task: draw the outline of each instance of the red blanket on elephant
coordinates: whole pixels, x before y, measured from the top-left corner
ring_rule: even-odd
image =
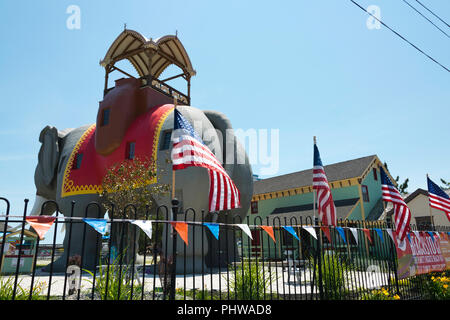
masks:
[[[103,156],[97,153],[95,147],[95,137],[96,125],[94,124],[86,130],[80,138],[72,152],[65,168],[61,193],[61,197],[80,194],[91,194],[100,193],[102,189],[101,185],[102,179],[110,167],[125,160],[127,155],[127,147],[131,141],[134,143],[134,153],[135,157],[143,157],[152,158],[156,161],[161,128],[169,113],[173,111],[173,104],[166,104],[152,108],[144,114],[138,117],[129,127],[120,146],[107,156]]]

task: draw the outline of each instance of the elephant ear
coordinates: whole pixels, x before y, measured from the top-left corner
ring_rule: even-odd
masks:
[[[50,186],[55,176],[59,158],[58,130],[55,127],[47,126],[40,132],[39,140],[42,144],[39,152],[38,159],[39,160],[38,164],[45,185]]]
[[[230,145],[227,139],[227,131],[228,133],[232,132],[232,127],[231,123],[225,114],[221,113],[221,112],[209,110],[205,110],[204,113],[215,129],[219,130],[222,134],[223,139],[224,138],[226,143],[223,143],[222,150],[223,151],[222,158],[226,164],[226,158],[227,152],[233,152],[233,150],[226,150],[234,148],[234,143]]]

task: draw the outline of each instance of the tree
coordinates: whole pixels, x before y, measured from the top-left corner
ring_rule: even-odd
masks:
[[[155,204],[154,197],[169,193],[170,185],[153,182],[160,180],[157,171],[157,166],[155,161],[146,157],[140,158],[136,157],[135,159],[127,159],[110,167],[107,171],[102,180],[102,191],[99,195],[103,206],[109,213],[113,212],[115,219],[146,219],[146,214]],[[137,232],[137,227],[128,223],[114,223],[111,227],[111,241],[113,246],[118,249],[118,253],[124,253],[125,262],[130,262],[134,257],[133,253],[137,253],[139,249],[139,240],[141,232]],[[160,175],[163,171],[160,168]],[[155,227],[154,232],[158,232]]]
[[[408,193],[407,191],[409,180],[409,178],[406,178],[402,183],[398,182],[400,181],[400,177],[398,175],[395,180],[395,181],[397,184],[397,189],[400,193],[400,194],[404,195]],[[388,166],[386,162],[384,162],[384,166],[389,172]]]
[[[445,190],[449,190],[450,188],[450,181],[448,182],[445,180],[441,178],[441,180],[440,178],[442,184],[444,184],[440,187]]]

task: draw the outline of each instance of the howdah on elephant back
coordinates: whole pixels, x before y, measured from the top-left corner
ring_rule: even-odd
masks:
[[[180,203],[180,213],[176,220],[202,220],[201,211],[205,212],[204,221],[231,222],[240,221],[247,215],[253,190],[252,171],[244,149],[234,136],[231,124],[224,114],[216,111],[204,111],[190,106],[190,79],[195,73],[182,44],[176,36],[167,36],[154,40],[149,40],[133,30],[124,30],[113,43],[101,63],[106,71],[104,97],[99,106],[96,123],[73,129],[60,130],[47,125],[40,133],[39,140],[42,144],[38,156],[38,164],[35,171],[36,199],[31,215],[52,215],[56,207],[51,203],[41,206],[45,201],[52,200],[56,202],[61,213],[67,216],[73,211],[74,217],[103,217],[106,210],[102,207],[88,204],[99,201],[102,179],[110,166],[122,161],[143,156],[153,159],[157,163],[158,180],[151,183],[172,184],[172,170],[169,162],[171,147],[170,138],[174,121],[174,96],[179,102],[177,109],[193,126],[196,132],[219,161],[233,159],[230,163],[223,163],[224,168],[239,190],[241,197],[241,208],[215,213],[208,212],[209,178],[205,168],[192,167],[176,171],[176,185],[175,194]],[[53,264],[53,271],[65,271],[67,257],[83,253],[83,267],[91,269],[98,263],[100,235],[91,228],[75,222],[71,227],[71,240],[66,229],[64,241],[64,255]],[[234,236],[219,236],[220,245],[209,233],[196,229],[195,233],[189,232],[190,240],[197,245],[186,252],[186,270],[177,265],[178,272],[200,271],[205,265],[214,266],[231,262],[219,260],[212,252],[217,246],[235,248]],[[184,94],[170,87],[166,82],[175,77],[183,77],[188,85],[188,93]],[[140,77],[133,77],[115,66],[121,59],[128,59],[135,68]],[[163,80],[158,78],[169,65],[181,68],[182,74]],[[116,80],[114,88],[108,88],[108,76],[113,71],[123,72],[129,77]],[[154,196],[156,206],[164,205],[170,208],[171,194]],[[229,260],[234,260],[235,250],[230,250]],[[167,252],[171,246],[170,240],[162,252]],[[176,245],[182,249],[182,241]],[[193,209],[183,213],[188,207]],[[202,245],[202,239],[208,239]]]

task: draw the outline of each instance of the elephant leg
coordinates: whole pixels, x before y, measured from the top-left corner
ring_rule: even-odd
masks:
[[[65,272],[67,268],[68,258],[74,258],[78,255],[81,260],[81,269],[94,270],[99,261],[102,243],[101,235],[88,225],[81,221],[75,221],[66,226],[66,234],[63,243],[64,249],[64,253],[52,263],[41,269],[45,272]]]
[[[203,226],[195,224],[188,224],[188,233],[187,246],[178,234],[176,234],[176,273],[179,274],[204,273],[208,270],[205,262],[205,258],[208,251],[208,240],[207,242],[208,235]],[[173,234],[174,230],[171,224],[164,224],[162,236],[162,251],[166,257],[173,257]],[[178,215],[177,221],[182,221],[185,219],[185,215]],[[192,218],[187,217],[186,221],[193,221]]]
[[[237,242],[235,230],[233,227],[223,227],[219,229],[219,238],[218,240],[213,236],[209,232],[207,239],[210,250],[205,258],[206,265],[210,268],[225,268],[234,262],[240,259],[237,249],[236,242]],[[216,222],[226,224],[239,223],[239,220],[234,221],[229,214],[223,213],[219,213],[219,215]]]

